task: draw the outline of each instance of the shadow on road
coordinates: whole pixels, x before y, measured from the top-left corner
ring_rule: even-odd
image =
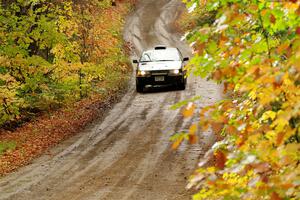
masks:
[[[140,94],[155,93],[161,93],[168,92],[179,91],[183,91],[179,89],[178,88],[178,87],[170,85],[164,86],[165,85],[161,86],[149,86],[145,87],[143,93]]]

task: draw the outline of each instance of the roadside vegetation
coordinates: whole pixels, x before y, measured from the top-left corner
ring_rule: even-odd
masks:
[[[29,162],[35,157],[46,151],[49,147],[77,132],[98,116],[99,112],[116,100],[119,93],[126,88],[131,69],[127,56],[130,47],[124,43],[122,33],[125,18],[135,1],[131,0],[118,1],[104,0],[63,1],[53,0],[49,1],[41,0],[1,0],[0,5],[0,136],[0,175],[7,173]]]
[[[183,15],[180,24],[187,31],[186,38],[194,50],[194,57],[187,67],[190,73],[212,80],[224,85],[225,99],[213,105],[206,107],[201,110],[199,123],[192,125],[189,132],[176,135],[173,147],[176,148],[185,138],[195,143],[195,138],[204,131],[211,127],[217,135],[222,137],[213,147],[214,163],[201,162],[195,172],[190,179],[188,187],[197,189],[197,193],[192,198],[196,200],[223,199],[223,200],[246,199],[295,200],[300,198],[300,64],[300,10],[299,1],[247,1],[215,0],[203,1],[193,0],[186,1],[189,12]],[[184,111],[185,117],[192,117],[197,103],[187,105]]]

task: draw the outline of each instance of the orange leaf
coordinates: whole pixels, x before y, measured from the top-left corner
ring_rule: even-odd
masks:
[[[262,173],[266,172],[270,170],[270,165],[267,163],[257,163],[259,164],[254,164],[252,165],[256,173]]]
[[[300,35],[300,27],[297,27],[296,30],[296,34]]]
[[[284,51],[288,49],[289,45],[287,43],[283,43],[285,44],[280,44],[282,45],[278,46],[277,51],[279,54],[283,53]]]
[[[221,47],[225,45],[228,41],[228,39],[226,36],[225,37],[223,33],[220,37],[219,47],[220,46]]]
[[[245,144],[246,139],[245,135],[240,135],[236,141],[236,145],[239,147],[240,147]]]
[[[185,118],[189,117],[193,116],[193,114],[195,109],[195,105],[193,103],[189,103],[189,105],[184,109],[182,113],[184,117],[187,117]]]
[[[200,44],[197,43],[194,48],[194,51],[198,53],[200,55],[202,55],[206,46],[205,43],[198,43]]]
[[[222,151],[218,150],[215,152],[215,159],[216,159],[215,163],[216,167],[220,169],[224,169],[226,161],[227,161],[227,157],[226,156]]]
[[[265,8],[264,11],[263,9],[261,13],[263,17],[264,16],[267,14],[267,10]]]
[[[276,21],[276,19],[274,15],[272,13],[270,17],[270,22],[274,24]]]
[[[213,121],[212,126],[213,132],[217,134],[220,133],[223,127],[223,124],[221,123],[214,123]]]
[[[279,145],[282,143],[285,135],[285,132],[282,132],[278,133],[276,140],[276,144]]]
[[[282,198],[275,192],[273,192],[271,196],[271,200],[282,200]]]
[[[236,128],[234,126],[230,125],[226,127],[226,132],[230,133],[231,134],[237,134],[238,132]]]
[[[292,188],[295,186],[291,183],[285,183],[287,184],[283,184],[282,187],[282,188],[288,190],[286,189]]]
[[[221,70],[216,70],[215,73],[214,71],[212,75],[214,80],[220,80],[222,76],[222,74]]]
[[[190,134],[189,136],[189,140],[190,144],[196,144],[198,140],[197,136],[194,134]]]
[[[201,123],[201,130],[203,131],[207,131],[209,127],[209,122],[207,120],[203,120]]]
[[[175,150],[179,147],[183,140],[183,138],[181,137],[177,139],[172,145],[172,149]]]

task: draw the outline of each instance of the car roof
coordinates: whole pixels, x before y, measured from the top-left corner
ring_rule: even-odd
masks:
[[[167,50],[172,50],[170,51],[174,50],[179,51],[178,48],[172,47],[168,47],[161,45],[159,46],[154,46],[156,47],[143,51],[146,52],[158,51]]]

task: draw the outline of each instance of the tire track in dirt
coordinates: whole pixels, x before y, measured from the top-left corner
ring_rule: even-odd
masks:
[[[90,193],[92,194],[92,191],[97,191],[96,188],[102,188],[97,186],[99,185],[107,184],[101,180],[93,180],[94,175],[92,174],[96,173],[95,176],[106,177],[113,176],[111,177],[118,176],[117,171],[122,171],[122,177],[127,177],[126,173],[131,174],[132,170],[139,162],[138,160],[144,158],[144,156],[147,152],[148,146],[155,143],[155,141],[149,139],[155,139],[152,137],[148,137],[152,134],[148,134],[147,131],[149,127],[146,126],[143,131],[137,130],[139,131],[133,131],[129,132],[128,130],[116,129],[111,137],[103,141],[105,142],[99,145],[106,147],[113,145],[114,141],[119,141],[126,136],[126,140],[130,141],[127,149],[117,161],[113,163],[108,167],[100,172],[97,172],[98,167],[96,166],[91,170],[89,172],[85,172],[84,175],[89,173],[90,179],[89,184],[93,183],[93,187],[89,188]],[[75,198],[82,199],[88,199],[88,197],[82,196],[84,194],[79,194],[81,195]],[[117,138],[123,133],[130,133],[130,135],[121,136],[121,138]],[[148,121],[146,125],[149,124],[157,124],[157,122]],[[72,187],[73,192],[67,192],[71,194],[79,188]],[[64,200],[70,197],[63,195]],[[153,109],[157,112],[161,109],[159,108]],[[141,131],[145,135],[140,135]],[[125,168],[130,166],[132,167],[128,169]],[[129,165],[130,163],[134,163],[134,165]],[[131,137],[134,137],[134,139],[130,140]],[[78,179],[82,180],[83,176]],[[137,141],[139,144],[138,146],[136,145]],[[81,184],[83,188],[85,184]],[[143,109],[142,113],[146,111]],[[156,113],[152,114],[156,116]],[[154,129],[150,127],[150,130]],[[73,182],[77,182],[74,179]],[[99,165],[101,163],[97,162]],[[126,161],[128,163],[125,165]],[[108,179],[107,177],[103,179]],[[64,193],[66,191],[61,191]],[[74,198],[74,195],[71,197]],[[156,126],[159,127],[161,126]],[[115,182],[117,181],[112,181]]]

